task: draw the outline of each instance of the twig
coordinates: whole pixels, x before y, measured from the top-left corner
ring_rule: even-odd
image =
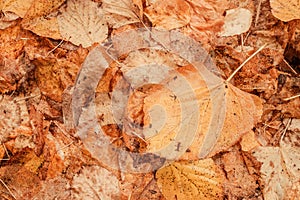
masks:
[[[230,81],[241,68],[250,60],[262,50],[268,45],[266,44],[265,44],[262,46],[255,52],[242,63],[230,76],[225,82],[227,83],[230,82]]]
[[[17,199],[10,189],[9,188],[1,178],[0,177],[0,181],[3,185],[8,191],[12,197],[16,200],[17,200]]]
[[[47,53],[47,56],[51,55],[49,54],[55,51],[59,46],[61,46],[64,41],[65,40],[61,40],[58,45],[57,45],[51,50]]]
[[[36,94],[38,95],[34,95],[21,98],[14,100],[17,102],[24,100],[31,99],[31,98],[40,97],[40,94]]]
[[[292,119],[290,118],[289,117],[287,124],[285,126],[285,130],[284,128],[283,132],[281,136],[281,139],[280,140],[282,141],[285,135],[287,130],[291,123]]]
[[[293,73],[297,75],[298,74],[290,65],[285,59],[283,59],[284,63],[288,66]]]
[[[3,148],[6,153],[6,154],[8,158],[2,159],[0,159],[0,160],[4,160],[5,161],[10,160],[10,156],[5,145],[5,144],[2,143]]]
[[[283,99],[285,101],[287,101],[300,97],[300,94],[297,95]]]
[[[259,2],[257,8],[255,22],[254,27],[256,27],[258,22],[259,16],[260,16],[261,6],[262,0],[259,0]]]

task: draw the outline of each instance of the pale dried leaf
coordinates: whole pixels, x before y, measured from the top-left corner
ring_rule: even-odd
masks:
[[[140,0],[117,0],[119,1],[111,0],[103,0],[102,2],[102,6],[104,13],[107,22],[113,26],[113,28],[118,28],[125,25],[134,23],[139,22],[141,21],[143,14],[143,10],[142,1]]]
[[[229,36],[238,35],[240,34],[248,31],[251,25],[252,21],[252,14],[250,10],[243,8],[237,8],[235,9],[228,10],[227,9],[226,14],[224,21],[225,21],[223,28],[224,29],[221,33],[221,36]]]
[[[287,133],[283,140],[282,139],[280,143],[280,147],[260,147],[255,150],[254,155],[257,159],[263,163],[261,170],[261,177],[263,181],[265,186],[264,191],[263,190],[265,199],[294,199],[292,198],[288,198],[298,193],[297,188],[299,188],[300,176],[300,150],[298,138],[299,138],[299,132],[295,132],[293,133]]]
[[[223,188],[222,184],[225,178],[223,173],[220,168],[216,165],[212,159],[207,159],[191,162],[175,162],[167,166],[160,169],[156,172],[156,176],[158,185],[166,199],[171,200],[179,199],[183,200],[198,199],[205,199],[209,200],[218,199],[223,199]]]
[[[300,19],[300,4],[299,0],[270,0],[270,3],[272,10],[271,10],[273,15],[277,18],[285,22],[290,21],[294,19]]]
[[[102,10],[99,9],[98,4],[90,0],[85,1],[75,0],[69,0],[66,7],[61,10],[62,14],[58,16],[58,20],[59,28],[61,34],[64,39],[69,41],[76,45],[81,45],[84,47],[88,47],[98,42],[99,43],[106,39],[108,32],[108,27],[103,15]]]
[[[79,175],[77,175],[73,178],[72,185],[72,199],[84,199],[88,200],[101,199],[119,199],[120,195],[119,182],[116,176],[104,168],[97,166],[90,166],[84,168]]]
[[[15,20],[19,18],[19,16],[11,12],[3,12],[3,17],[0,18],[0,29],[5,29],[9,27],[14,25],[15,24]]]

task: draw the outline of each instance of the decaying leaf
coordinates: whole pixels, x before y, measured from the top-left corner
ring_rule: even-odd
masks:
[[[1,18],[0,16],[0,29],[4,29],[9,27],[15,24],[15,20],[19,18],[19,16],[11,12],[5,12]]]
[[[68,0],[66,7],[60,10],[63,13],[58,16],[59,29],[63,38],[70,41],[76,45],[81,45],[84,47],[88,47],[97,42],[102,42],[107,37],[108,31],[108,27],[104,17],[103,10],[99,9],[98,4],[90,0],[86,1],[74,0]]]
[[[254,155],[257,159],[263,163],[261,169],[261,178],[265,186],[263,191],[265,199],[295,199],[295,197],[299,197],[300,169],[300,162],[299,164],[300,156],[299,142],[298,140],[299,136],[299,132],[291,132],[286,134],[284,139],[280,143],[280,147],[260,147],[254,150]]]
[[[107,23],[109,23],[114,28],[118,28],[125,25],[134,23],[139,22],[140,22],[143,16],[143,8],[142,1],[140,0],[121,0],[117,1],[111,0],[103,0],[102,2],[102,6],[103,10]]]
[[[90,200],[97,199],[119,199],[120,197],[119,181],[115,175],[104,168],[97,166],[89,166],[91,167],[86,167],[82,169],[81,174],[74,176],[72,183],[72,199],[86,199]]]
[[[212,159],[207,159],[191,162],[175,162],[167,166],[160,169],[156,172],[156,176],[158,185],[166,199],[170,200],[174,200],[178,199],[182,200],[199,199],[205,199],[209,200],[218,199],[223,199],[223,187],[224,175],[220,168],[216,165],[214,163]]]
[[[231,36],[240,34],[248,31],[251,25],[252,21],[252,14],[250,10],[243,8],[237,8],[235,9],[228,10],[227,9],[226,14],[224,21],[223,29],[225,29],[221,32],[221,36]]]
[[[273,15],[277,18],[281,20],[286,22],[295,19],[300,19],[300,4],[298,0],[270,0],[270,3],[272,10],[271,10]]]

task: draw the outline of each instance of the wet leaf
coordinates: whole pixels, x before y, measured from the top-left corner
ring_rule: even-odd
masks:
[[[88,47],[97,42],[99,43],[106,39],[108,32],[108,27],[104,18],[103,10],[99,9],[98,4],[90,0],[86,1],[74,0],[69,0],[65,8],[61,9],[62,14],[58,16],[58,20],[59,28],[61,34],[64,39],[69,41],[76,45],[81,45],[84,47]]]
[[[191,162],[175,162],[167,166],[160,169],[156,172],[156,176],[158,185],[166,199],[171,200],[179,199],[183,200],[194,199],[205,199],[209,200],[218,199],[223,199],[223,183],[224,175],[220,168],[216,165],[214,163],[212,159],[208,159]]]

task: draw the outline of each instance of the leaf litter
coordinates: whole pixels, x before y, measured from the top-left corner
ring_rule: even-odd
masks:
[[[290,75],[288,71],[282,72],[281,62],[283,57],[283,51],[288,44],[297,49],[293,42],[297,40],[296,34],[289,40],[295,29],[295,21],[283,24],[273,17],[268,2],[262,1],[256,14],[255,27],[251,26],[247,33],[217,38],[225,21],[224,14],[226,10],[241,7],[253,11],[252,1],[246,3],[231,1],[186,1],[164,2],[155,7],[157,1],[121,1],[118,5],[108,0],[103,1],[101,5],[92,1],[86,1],[86,8],[92,7],[104,20],[106,25],[100,27],[102,36],[96,38],[97,30],[86,40],[87,33],[74,31],[74,26],[67,29],[63,37],[60,29],[65,25],[58,25],[59,16],[63,16],[69,5],[75,4],[82,8],[81,2],[69,1],[65,4],[61,1],[50,2],[41,1],[27,1],[20,6],[19,1],[4,1],[0,6],[8,18],[2,18],[4,23],[1,39],[9,36],[10,40],[3,39],[1,59],[0,84],[1,93],[6,93],[3,98],[14,98],[23,93],[25,104],[24,108],[34,106],[43,117],[43,126],[32,135],[39,136],[41,140],[34,139],[35,143],[30,142],[32,127],[9,136],[9,140],[5,139],[6,153],[0,153],[2,157],[0,177],[2,181],[0,196],[6,199],[31,197],[27,191],[38,194],[35,198],[68,198],[83,188],[90,193],[85,195],[111,195],[97,190],[103,186],[84,172],[94,168],[103,168],[101,161],[92,159],[93,154],[74,140],[74,128],[69,124],[65,130],[60,109],[64,89],[73,84],[81,62],[67,60],[61,66],[60,62],[78,47],[67,43],[62,44],[51,39],[61,39],[68,40],[77,45],[89,47],[104,40],[111,33],[106,29],[111,28],[113,34],[118,34],[123,30],[148,25],[165,26],[171,29],[176,28],[202,42],[205,49],[220,51],[221,58],[213,58],[219,67],[228,62],[227,77],[241,64],[247,54],[265,43],[276,43],[276,48],[270,45],[248,62],[232,81],[234,86],[216,76],[220,83],[210,95],[199,87],[207,90],[208,86],[203,83],[203,77],[196,76],[190,64],[177,58],[166,60],[160,51],[152,51],[154,58],[174,67],[172,71],[185,76],[195,89],[200,111],[202,130],[197,133],[194,144],[182,155],[177,163],[170,163],[163,168],[158,168],[158,172],[169,173],[169,166],[181,164],[180,170],[167,177],[157,173],[158,183],[151,173],[142,180],[136,174],[127,174],[122,178],[109,166],[105,166],[106,173],[113,177],[115,183],[130,182],[127,186],[123,185],[129,193],[120,193],[124,199],[172,199],[168,186],[172,177],[181,177],[187,166],[194,167],[202,161],[210,160],[210,166],[225,169],[227,181],[221,180],[217,182],[225,187],[208,186],[215,191],[230,198],[246,198],[250,199],[261,198],[259,190],[263,190],[263,196],[268,197],[295,199],[299,196],[299,181],[297,177],[297,149],[295,143],[288,141],[292,130],[288,129],[281,141],[281,131],[272,127],[280,127],[280,119],[273,120],[282,113],[286,117],[298,117],[297,108],[299,101],[296,84],[294,80],[297,73]],[[162,142],[172,138],[172,134],[179,118],[170,105],[178,106],[178,99],[169,91],[157,86],[148,86],[133,94],[129,99],[127,125],[122,129],[110,118],[109,108],[110,94],[127,71],[123,66],[128,64],[136,65],[148,59],[149,52],[141,49],[115,61],[122,66],[108,73],[97,89],[98,94],[98,113],[104,113],[104,117],[99,114],[98,119],[112,143],[118,147],[140,152],[155,151],[163,146]],[[166,129],[154,134],[150,130],[145,136],[129,133],[132,127],[126,127],[132,118],[138,123],[151,124],[161,117],[161,109],[152,107],[156,101],[151,98],[159,96],[170,117]],[[213,107],[210,98],[220,99],[220,95],[225,95],[225,110],[223,117],[225,126],[217,133],[207,130],[213,122],[223,115],[211,118],[213,111],[224,107]],[[286,11],[284,6],[270,2],[274,16],[284,21],[298,18],[295,5],[290,0],[287,8],[293,7]],[[279,150],[275,148],[263,155],[260,150],[255,150],[255,157],[263,163],[262,168],[251,164],[249,151],[267,143],[272,136],[274,145],[279,137]],[[203,192],[200,185],[205,183],[200,177],[210,178],[209,174],[199,175],[204,169],[199,172],[190,171],[186,174],[196,179],[198,186],[194,191]],[[284,157],[272,159],[286,165],[265,167],[271,154],[280,152]],[[87,181],[96,181],[97,187],[86,187],[80,183],[79,177],[87,177]],[[269,173],[278,175],[281,185],[274,190],[272,177],[262,175]],[[65,186],[66,194],[61,189],[57,197],[46,190],[56,191],[53,184]],[[229,180],[241,185],[241,177],[247,177],[248,182],[243,184],[243,191],[231,184]],[[196,195],[201,193],[189,193],[184,186],[177,191],[179,195]],[[260,117],[264,103],[263,123],[267,123],[265,130],[261,129]],[[40,36],[49,37],[42,39],[20,28],[20,20],[23,27]],[[43,59],[46,78],[36,69],[40,67]],[[241,79],[245,79],[245,90],[257,94],[251,95],[238,89],[243,88]],[[27,188],[20,178],[32,182],[31,189]],[[29,159],[24,165],[16,166],[13,162]],[[63,102],[63,113],[68,113],[68,102]],[[52,60],[57,58],[59,63],[53,71]],[[277,77],[280,91],[280,99],[273,96],[277,94]],[[293,61],[286,57],[290,69],[294,69]],[[215,192],[208,192],[212,199],[218,198]],[[281,104],[273,104],[281,99],[290,100]],[[260,187],[253,183],[257,180],[257,174],[262,177],[258,180]],[[169,79],[165,79],[164,84],[175,84]],[[163,71],[157,74],[158,79],[162,80]],[[36,84],[34,76],[43,81]],[[212,174],[216,169],[206,166]],[[183,179],[177,183],[190,184]],[[246,146],[250,137],[253,144]],[[20,152],[29,155],[23,159]],[[193,79],[202,78],[199,84]],[[210,139],[205,133],[216,136]],[[270,81],[263,85],[258,81]],[[13,174],[11,182],[7,174]],[[255,73],[259,76],[255,78],[250,74]],[[183,148],[180,143],[175,149]],[[281,76],[287,76],[285,83]],[[86,14],[94,19],[94,14]],[[132,47],[131,40],[126,44]],[[74,154],[79,155],[80,159],[76,159]],[[130,157],[132,166],[135,160]],[[263,89],[251,89],[256,86]],[[235,124],[234,128],[226,124]],[[269,147],[259,147],[256,149],[264,149]],[[241,166],[244,161],[247,168]],[[50,80],[51,84],[42,83]],[[128,84],[123,81],[125,89]],[[59,91],[52,92],[53,87]],[[162,125],[157,123],[155,129]],[[286,190],[290,191],[285,198]],[[31,116],[30,123],[35,120]],[[236,125],[236,121],[244,122]],[[85,57],[86,52],[79,56]],[[218,71],[212,68],[208,71]],[[263,102],[257,96],[267,101]],[[139,188],[132,193],[133,188]],[[156,41],[162,40],[157,36]],[[20,61],[14,62],[15,57]],[[281,175],[280,169],[285,170]],[[169,53],[165,57],[173,56]],[[1,119],[4,123],[11,123]],[[17,67],[22,63],[21,69]],[[256,174],[250,173],[257,170]],[[219,156],[223,156],[220,162]]]

